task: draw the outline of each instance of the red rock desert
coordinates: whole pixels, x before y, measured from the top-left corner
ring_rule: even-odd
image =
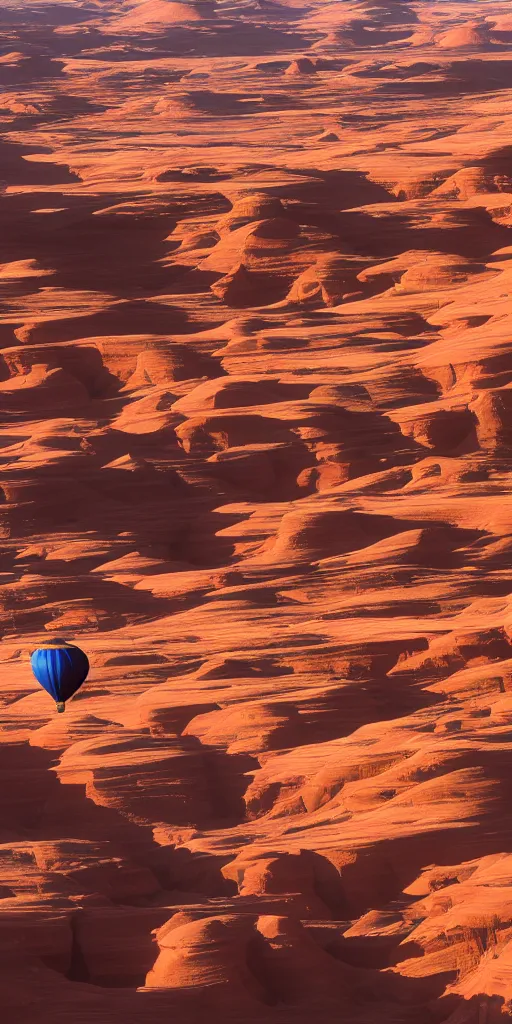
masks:
[[[0,8],[0,530],[0,1000],[5,1024],[497,1024],[512,1017],[512,9],[508,0],[2,0]],[[62,716],[31,674],[29,652],[51,637],[67,637],[88,652],[90,678]]]

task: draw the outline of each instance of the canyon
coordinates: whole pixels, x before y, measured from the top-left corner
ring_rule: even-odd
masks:
[[[201,1024],[306,1024],[497,1024],[512,1018],[512,18],[505,0],[5,0],[0,7],[0,987],[5,1024]],[[92,663],[89,679],[60,716],[30,672],[30,652],[49,637],[79,643]]]

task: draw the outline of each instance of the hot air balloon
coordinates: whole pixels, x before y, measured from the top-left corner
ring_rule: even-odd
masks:
[[[64,640],[56,639],[43,644],[31,654],[31,667],[36,679],[57,703],[57,712],[65,712],[65,702],[74,695],[86,679],[89,669],[89,662],[87,657],[81,649]]]

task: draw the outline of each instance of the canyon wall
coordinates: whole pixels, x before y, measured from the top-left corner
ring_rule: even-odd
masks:
[[[193,1024],[208,1021],[238,1024],[499,1024],[512,1014],[512,16],[508,0],[30,0],[3,0],[0,12],[0,631],[0,989],[6,1024]],[[61,716],[30,674],[29,653],[47,637],[66,637],[87,650],[90,678]]]

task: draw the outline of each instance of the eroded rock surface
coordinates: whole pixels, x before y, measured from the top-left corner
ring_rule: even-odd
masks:
[[[217,1021],[333,1024],[497,1024],[512,1016],[512,450],[512,19],[507,0],[74,0],[3,0],[0,11],[0,533],[0,983],[6,1024],[130,1024]],[[31,676],[27,654],[47,635],[72,637],[89,653],[89,682],[59,717]]]

